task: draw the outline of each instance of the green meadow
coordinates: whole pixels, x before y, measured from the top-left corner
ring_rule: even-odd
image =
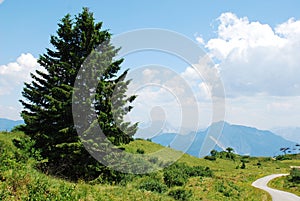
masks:
[[[16,142],[27,137],[22,132],[2,132],[0,135],[0,200],[100,200],[201,200],[251,200],[255,201],[260,200],[271,200],[271,197],[265,192],[251,186],[252,182],[261,177],[275,173],[289,173],[289,166],[300,164],[300,156],[296,155],[290,156],[290,160],[286,160],[278,161],[271,158],[249,157],[234,155],[233,159],[216,157],[216,160],[211,160],[193,157],[189,155],[185,154],[174,164],[160,171],[143,175],[125,175],[121,181],[116,183],[98,182],[101,180],[87,181],[70,181],[59,178],[43,172],[38,168],[38,164],[42,162],[31,156],[29,149],[21,149],[16,147]],[[128,144],[119,146],[128,152],[136,154],[149,154],[166,148],[170,155],[177,153],[176,151],[145,140],[135,140]],[[270,185],[284,190],[289,190],[299,195],[299,185],[292,186],[286,182],[287,178],[280,178],[272,181]],[[156,162],[162,162],[166,157],[158,157]]]

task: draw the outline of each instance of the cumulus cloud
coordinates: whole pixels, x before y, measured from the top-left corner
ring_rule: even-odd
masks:
[[[257,94],[261,94],[279,96],[293,96],[300,95],[300,81],[298,77],[300,73],[299,59],[300,57],[300,21],[292,18],[285,22],[273,28],[269,25],[258,22],[252,22],[246,17],[239,17],[232,13],[223,13],[218,19],[219,23],[217,31],[217,37],[209,40],[204,44],[208,50],[211,57],[217,59],[220,75],[224,82],[227,95],[237,96],[242,94],[251,96]],[[203,41],[198,38],[198,41]]]
[[[0,65],[0,97],[1,101],[0,110],[0,117],[3,117],[11,119],[20,119],[20,112],[22,108],[18,101],[21,97],[21,93],[23,86],[23,82],[31,82],[30,72],[33,72],[38,69],[41,69],[37,62],[37,59],[33,57],[30,53],[25,54],[21,54],[15,61],[4,65]]]
[[[29,53],[25,54],[21,54],[17,59],[16,62],[12,62],[5,65],[0,65],[0,95],[9,94],[10,94],[12,90],[16,87],[21,86],[24,82],[28,82],[30,79],[30,72],[33,72],[39,68],[36,58],[35,58]]]

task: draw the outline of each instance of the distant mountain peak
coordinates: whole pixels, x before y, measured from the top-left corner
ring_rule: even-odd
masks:
[[[209,154],[211,145],[207,146],[204,142],[209,143],[214,143],[214,149],[221,151],[229,147],[234,148],[235,152],[242,155],[261,156],[274,156],[280,154],[280,147],[290,147],[294,146],[297,142],[290,141],[283,138],[275,134],[270,131],[262,130],[252,127],[230,124],[224,121],[212,123],[205,131],[198,131],[195,136],[194,141],[191,143],[187,153],[198,157],[202,157]],[[151,139],[153,142],[164,145],[168,144],[169,146],[171,141],[167,141],[176,137],[175,133],[170,137],[164,136],[167,134],[162,134]],[[215,132],[221,132],[219,133],[213,133]]]

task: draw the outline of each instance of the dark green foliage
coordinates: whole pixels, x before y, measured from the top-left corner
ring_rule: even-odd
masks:
[[[216,157],[218,155],[218,151],[214,150],[213,150],[210,152],[211,156]]]
[[[163,175],[165,184],[169,187],[176,186],[181,186],[185,184],[187,182],[189,174],[189,166],[183,163],[176,163],[174,164],[173,164],[164,170]]]
[[[139,189],[150,191],[154,192],[161,193],[165,192],[167,190],[167,186],[161,181],[156,179],[150,178],[144,181],[140,184]]]
[[[192,196],[192,192],[190,190],[186,190],[182,188],[177,188],[179,189],[171,190],[168,195],[174,198],[175,200],[186,201],[190,200],[190,199]]]
[[[29,136],[25,136],[21,138],[16,138],[12,140],[13,144],[22,152],[22,156],[27,158],[26,159],[26,160],[30,157],[34,158],[35,159],[39,162],[41,162],[42,158],[39,151],[34,148],[35,142],[28,137]]]
[[[193,167],[189,167],[188,172],[189,177],[195,177],[199,176],[204,177],[212,177],[213,175],[213,174],[212,170],[208,167],[199,166],[195,166]]]
[[[233,153],[234,151],[234,149],[230,147],[226,148],[227,153],[226,154],[226,158],[234,160],[235,158],[235,154]]]
[[[284,154],[285,156],[286,154],[286,152],[291,149],[288,147],[282,147],[281,149],[280,147],[280,152],[281,150]]]
[[[210,156],[206,156],[205,159],[213,161],[217,159],[218,158],[225,159],[229,159],[235,161],[235,160],[237,156],[238,155],[234,154],[234,149],[230,147],[229,147],[225,149],[227,150],[225,151],[223,151],[219,152],[215,150],[213,150],[210,152]]]
[[[18,132],[22,131],[25,125],[21,124],[23,125],[18,125],[13,128],[12,128],[11,132]]]
[[[242,159],[240,160],[242,164],[241,165],[241,169],[245,169],[246,167],[246,163],[247,163],[251,162],[249,160],[249,156],[242,156]]]
[[[262,167],[262,166],[261,162],[257,162],[257,164],[258,168]]]
[[[131,174],[121,173],[123,172],[116,171],[107,167],[102,167],[101,172],[97,179],[94,180],[89,182],[91,184],[125,184],[133,179],[134,179],[135,175]]]
[[[73,120],[72,111],[72,96],[74,92],[74,83],[79,70],[90,53],[94,55],[89,58],[89,62],[94,64],[98,71],[94,73],[99,76],[95,79],[99,81],[96,91],[96,96],[93,102],[85,96],[76,98],[78,102],[86,101],[87,106],[93,104],[93,114],[97,114],[98,121],[101,128],[111,142],[116,145],[130,142],[137,128],[137,124],[131,125],[123,120],[124,115],[130,111],[132,107],[128,105],[135,99],[136,96],[126,97],[125,93],[129,82],[124,80],[127,74],[127,70],[118,77],[117,76],[120,66],[123,60],[113,60],[118,51],[110,43],[111,34],[106,30],[102,30],[102,23],[95,23],[93,14],[89,12],[85,7],[82,12],[73,19],[67,14],[58,25],[59,27],[55,36],[51,36],[50,42],[54,49],[47,49],[46,53],[40,56],[38,63],[43,67],[45,71],[38,71],[30,76],[34,79],[31,83],[26,83],[22,93],[24,100],[20,100],[24,108],[22,115],[26,125],[21,127],[24,132],[35,142],[34,149],[40,151],[42,157],[48,160],[45,169],[48,173],[71,179],[94,179],[107,170],[93,158],[89,154],[83,146],[76,132]],[[81,86],[89,90],[88,80],[81,79]],[[82,122],[88,125],[93,122],[82,120]]]
[[[142,149],[138,148],[137,151],[138,154],[144,154],[146,152]]]
[[[288,155],[279,155],[278,157],[277,155],[275,159],[278,160],[291,160],[292,158]]]
[[[187,165],[184,163],[175,163],[170,166],[164,170],[163,175],[165,184],[169,187],[176,186],[181,186],[185,184],[190,177],[195,177],[199,176],[206,177],[211,177],[213,176],[213,172],[207,167],[200,166],[196,166],[192,167]]]
[[[290,179],[291,181],[296,183],[300,183],[300,168],[298,167],[299,168],[293,167],[292,166],[290,173],[290,175],[291,179]]]
[[[205,156],[204,159],[212,161],[216,161],[216,157],[214,156]]]
[[[241,169],[245,169],[246,167],[245,163],[246,162],[242,161]]]

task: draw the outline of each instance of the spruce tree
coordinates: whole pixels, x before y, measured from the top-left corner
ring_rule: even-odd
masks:
[[[72,113],[72,96],[74,92],[74,85],[78,71],[82,66],[84,62],[91,53],[98,55],[93,63],[101,63],[99,70],[101,76],[97,78],[98,82],[97,91],[93,104],[101,128],[114,145],[118,145],[122,143],[129,143],[136,130],[137,124],[132,125],[127,122],[123,122],[124,115],[131,110],[130,104],[135,98],[135,96],[126,97],[125,93],[129,82],[125,80],[128,71],[126,71],[119,76],[116,75],[120,70],[123,59],[113,60],[119,50],[110,44],[111,34],[106,30],[102,30],[102,22],[96,24],[92,13],[86,7],[73,20],[69,14],[64,17],[60,22],[56,35],[51,36],[50,42],[54,49],[46,49],[46,53],[40,56],[38,60],[39,65],[43,67],[45,71],[37,71],[31,74],[33,81],[25,84],[22,94],[24,99],[20,101],[24,108],[21,114],[25,122],[23,129],[25,133],[31,137],[35,142],[35,148],[41,151],[41,156],[49,161],[46,163],[47,171],[73,179],[84,178],[88,177],[93,178],[97,177],[105,168],[99,164],[88,153],[84,148],[77,134],[73,120]]]

